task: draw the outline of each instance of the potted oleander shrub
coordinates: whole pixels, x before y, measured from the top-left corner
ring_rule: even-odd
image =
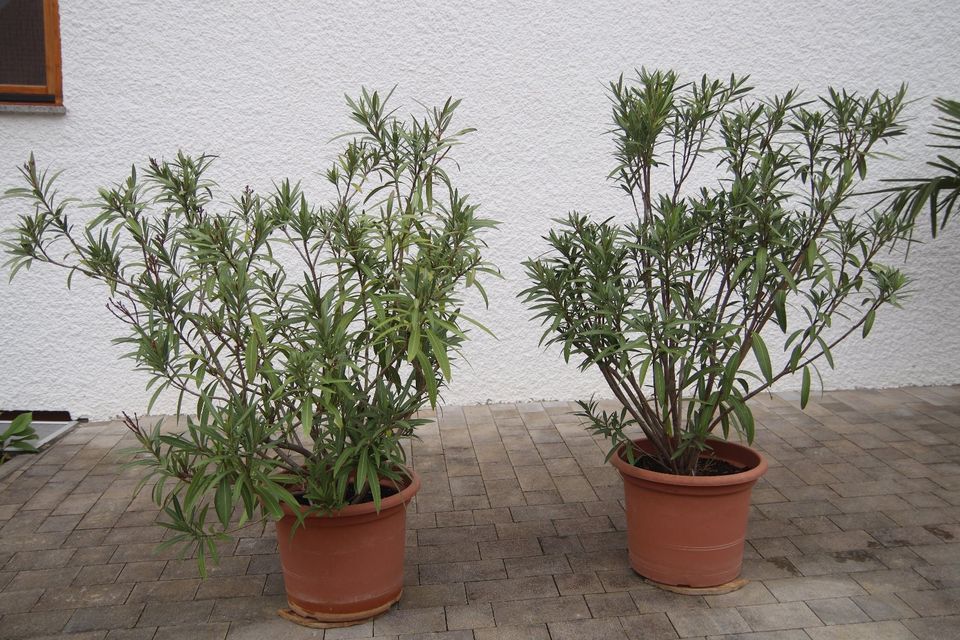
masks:
[[[633,83],[620,79],[610,85],[616,164],[610,176],[624,193],[629,211],[625,222],[605,212],[595,218],[574,211],[546,236],[548,252],[524,263],[532,284],[521,294],[546,327],[541,342],[560,346],[565,359],[600,373],[619,404],[607,410],[594,400],[579,403],[588,430],[611,441],[610,459],[624,479],[630,564],[651,581],[675,586],[714,587],[734,581],[740,572],[751,488],[768,467],[762,456],[749,447],[756,431],[749,401],[782,379],[798,374],[801,405],[806,406],[820,365],[834,366],[834,347],[852,335],[867,337],[880,309],[899,304],[907,281],[890,252],[905,249],[923,206],[909,206],[923,185],[912,182],[910,194],[872,194],[867,170],[904,130],[901,120],[906,91],[859,93],[831,89],[820,98],[804,98],[796,89],[770,98],[756,98],[745,77],[682,83],[675,72],[642,70]]]
[[[404,444],[426,420],[419,412],[435,405],[473,321],[461,311],[461,294],[496,269],[483,258],[483,233],[493,226],[455,185],[448,172],[453,148],[468,131],[451,128],[459,101],[450,100],[418,117],[399,118],[381,94],[365,91],[348,105],[359,132],[351,135],[325,176],[332,200],[314,205],[299,184],[284,180],[262,194],[247,188],[226,204],[219,203],[208,171],[214,158],[179,154],[170,161],[152,160],[113,187],[100,189],[92,220],[84,225],[74,218],[71,202],[58,195],[53,174],[40,170],[32,157],[21,169],[26,185],[7,192],[26,209],[5,242],[12,274],[32,263],[47,263],[106,284],[108,307],[126,328],[119,339],[138,370],[148,373],[154,399],[164,392],[175,392],[182,432],[127,416],[125,421],[140,443],[137,459],[173,533],[167,543],[186,545],[203,567],[216,556],[217,543],[234,530],[261,516],[275,520],[288,600],[294,615],[335,624],[365,619],[385,610],[401,596],[406,508],[421,484],[417,473],[407,465]]]

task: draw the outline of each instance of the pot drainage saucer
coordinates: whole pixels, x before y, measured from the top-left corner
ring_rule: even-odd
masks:
[[[661,583],[645,578],[645,582],[664,590],[685,595],[720,595],[736,591],[742,588],[751,581],[747,579],[743,578],[737,578],[727,583],[711,587],[698,588],[678,586]]]
[[[375,618],[389,610],[402,596],[402,589],[397,595],[389,601],[378,607],[364,611],[358,611],[347,614],[331,614],[329,620],[323,620],[305,615],[297,610],[296,606],[288,601],[291,607],[277,610],[277,614],[282,618],[306,627],[320,629],[347,627],[362,624]]]
[[[276,612],[281,618],[309,628],[324,629],[345,627],[352,626],[365,622],[364,620],[333,622],[324,622],[308,617],[302,616],[290,609],[280,609]]]

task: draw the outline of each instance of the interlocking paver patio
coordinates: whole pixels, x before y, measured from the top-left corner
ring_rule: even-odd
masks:
[[[755,489],[744,567],[749,584],[737,593],[701,597],[673,594],[648,585],[627,567],[621,488],[615,472],[604,462],[605,444],[586,435],[568,402],[443,407],[410,446],[411,461],[423,476],[423,489],[408,512],[406,592],[399,606],[371,624],[325,631],[294,626],[274,615],[285,599],[272,524],[247,526],[237,540],[221,545],[222,563],[202,582],[193,560],[155,547],[168,533],[154,525],[160,514],[145,490],[134,497],[138,470],[124,467],[134,441],[119,422],[85,423],[40,455],[18,460],[0,472],[0,638],[62,637],[88,640],[187,638],[241,640],[247,638],[429,638],[455,640],[602,638],[735,638],[803,640],[960,637],[960,387],[830,392],[800,411],[793,393],[756,398],[757,446],[767,454],[771,470]]]

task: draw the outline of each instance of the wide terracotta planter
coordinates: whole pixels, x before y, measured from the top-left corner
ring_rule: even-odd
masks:
[[[630,564],[637,573],[655,582],[681,587],[703,588],[723,585],[737,578],[741,569],[752,487],[767,470],[767,462],[758,452],[732,442],[711,442],[714,456],[746,470],[725,476],[679,476],[641,469],[628,464],[618,451],[611,459],[624,481]],[[644,438],[634,441],[643,450],[653,452],[653,446]]]
[[[303,524],[291,534],[297,519],[284,504],[285,515],[276,524],[278,543],[288,602],[291,609],[301,616],[328,623],[347,623],[365,620],[385,611],[402,596],[406,506],[420,488],[420,476],[410,469],[411,480],[400,492],[382,500],[379,513],[371,502],[348,506],[338,512],[325,515],[309,515]]]

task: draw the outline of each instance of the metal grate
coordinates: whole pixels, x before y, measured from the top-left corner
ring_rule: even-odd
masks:
[[[38,421],[34,420],[31,424],[38,436],[38,440],[31,443],[38,449],[64,435],[77,425],[77,421],[56,422]],[[11,423],[7,420],[0,420],[0,434],[7,429]]]

